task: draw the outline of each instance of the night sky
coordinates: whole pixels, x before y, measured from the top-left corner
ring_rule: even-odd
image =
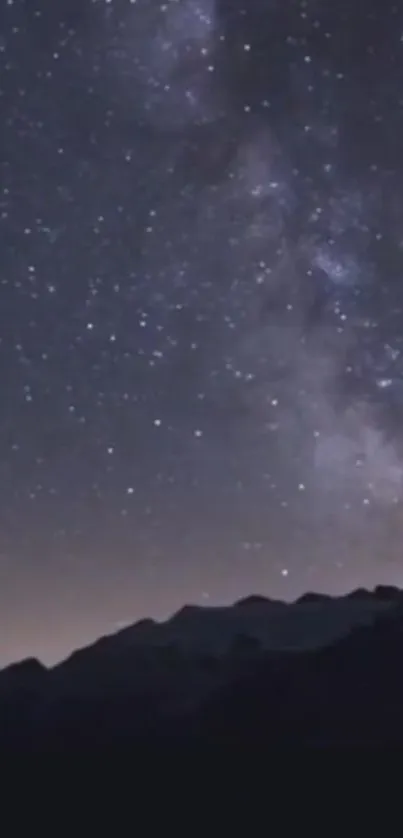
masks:
[[[290,599],[312,588],[334,593],[379,582],[403,583],[403,2],[358,0],[116,0],[2,0],[0,20],[0,664],[31,653],[52,661],[101,634],[146,615],[164,617],[186,602],[218,604],[255,592]]]

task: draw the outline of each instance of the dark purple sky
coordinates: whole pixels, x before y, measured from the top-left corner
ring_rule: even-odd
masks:
[[[254,591],[290,599],[309,588],[334,592],[377,582],[403,583],[401,548],[403,537],[403,281],[403,9],[399,3],[261,0],[136,0],[7,0],[0,8],[0,664],[31,653],[51,661],[122,622],[169,613],[186,601],[219,603]]]

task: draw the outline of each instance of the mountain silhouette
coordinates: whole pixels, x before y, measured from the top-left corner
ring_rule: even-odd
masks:
[[[403,645],[403,591],[383,585],[371,592],[360,589],[340,598],[308,592],[292,605],[254,595],[227,607],[205,608],[187,605],[163,623],[145,619],[72,654],[68,659],[49,669],[32,658],[0,670],[0,747],[44,749],[50,747],[72,748],[117,745],[127,747],[158,742],[249,743],[276,745],[301,744],[318,746],[403,744],[403,674],[401,664]]]

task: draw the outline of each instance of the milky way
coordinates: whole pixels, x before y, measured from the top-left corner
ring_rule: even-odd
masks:
[[[402,347],[403,343],[403,168],[400,157],[403,126],[403,11],[397,3],[258,0],[134,0],[58,0],[8,0],[0,13],[0,265],[0,470],[0,612],[1,618],[0,663],[28,653],[52,660],[123,621],[167,614],[187,601],[219,603],[254,591],[290,599],[308,588],[334,592],[378,582],[402,583],[403,427]]]

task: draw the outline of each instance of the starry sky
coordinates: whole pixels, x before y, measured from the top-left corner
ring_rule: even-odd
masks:
[[[51,663],[78,645],[143,616],[165,617],[185,602],[217,604],[254,592],[291,599],[309,588],[334,593],[379,582],[403,584],[403,158],[403,4],[386,0],[176,0],[3,0],[0,21],[0,664],[31,653]]]

